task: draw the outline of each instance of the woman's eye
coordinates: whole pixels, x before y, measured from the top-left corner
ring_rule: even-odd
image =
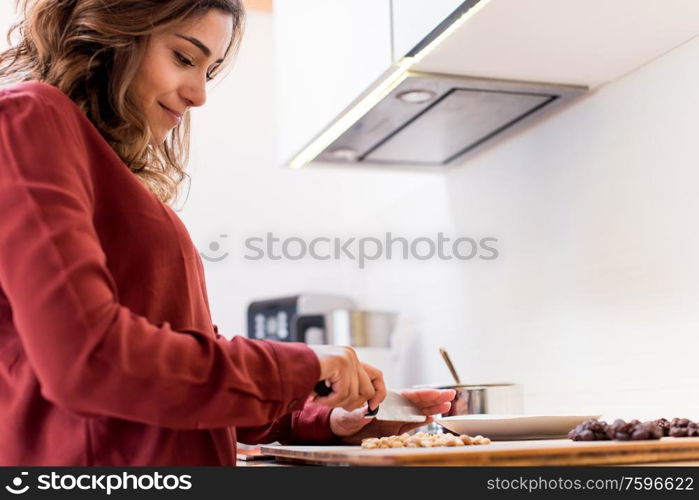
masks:
[[[176,58],[180,64],[188,66],[194,66],[194,63],[190,60],[178,52],[174,52]]]
[[[216,76],[218,72],[217,70],[219,69],[220,65],[217,65],[206,74],[206,80],[209,81],[213,80]]]
[[[173,51],[174,55],[178,62],[183,66],[187,66],[194,67],[195,65],[193,61],[184,56],[180,53],[176,51]],[[212,81],[215,76],[211,72],[206,74],[206,81]]]

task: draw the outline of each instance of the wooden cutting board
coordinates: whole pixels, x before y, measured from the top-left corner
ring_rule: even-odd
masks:
[[[613,465],[673,461],[699,460],[699,438],[677,438],[667,437],[660,440],[625,442],[614,441],[576,442],[567,439],[524,441],[502,441],[480,446],[425,448],[363,449],[358,446],[261,446],[261,453],[275,456],[277,460],[326,465],[394,466],[407,465],[440,466],[547,466],[570,465]]]

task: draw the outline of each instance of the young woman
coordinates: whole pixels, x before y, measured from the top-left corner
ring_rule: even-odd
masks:
[[[362,437],[401,433],[422,424],[381,423],[364,415],[383,401],[385,390],[381,371],[360,362],[351,348],[253,340],[237,336],[227,341],[211,321],[201,260],[186,230],[169,205],[183,179],[189,135],[189,108],[205,104],[207,82],[216,77],[235,54],[242,33],[243,11],[240,0],[23,0],[17,5],[21,18],[13,33],[19,37],[0,60],[0,184],[0,443],[0,465],[234,465],[236,442],[357,443]],[[447,411],[454,391],[423,390],[405,393],[429,415]],[[331,381],[333,392],[323,398],[311,392],[319,380]]]

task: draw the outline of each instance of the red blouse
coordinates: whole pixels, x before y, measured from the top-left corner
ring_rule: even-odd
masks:
[[[201,259],[179,217],[139,182],[73,101],[54,86],[34,81],[0,88],[0,465],[235,465],[235,442],[327,443],[336,441],[329,429],[329,409],[306,401],[320,375],[316,355],[304,344],[254,340],[236,336],[230,341],[219,335],[211,320]]]

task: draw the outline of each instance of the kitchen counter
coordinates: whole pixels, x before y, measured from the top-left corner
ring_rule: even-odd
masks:
[[[636,441],[612,441],[574,442],[568,439],[558,439],[523,441],[501,441],[481,446],[427,448],[363,449],[358,446],[261,446],[261,453],[275,455],[281,463],[299,465],[348,465],[371,466],[513,466],[612,465],[665,466],[675,465],[699,466],[699,438],[666,438],[658,440]],[[279,463],[269,461],[266,466]]]
[[[235,466],[242,467],[294,467],[317,466],[314,464],[299,462],[294,463],[278,461],[274,458],[268,458],[270,459],[255,461],[248,461],[238,460]],[[625,466],[629,465],[639,467],[699,467],[699,460],[691,460],[687,461],[659,462],[647,462],[635,464],[624,464]]]

